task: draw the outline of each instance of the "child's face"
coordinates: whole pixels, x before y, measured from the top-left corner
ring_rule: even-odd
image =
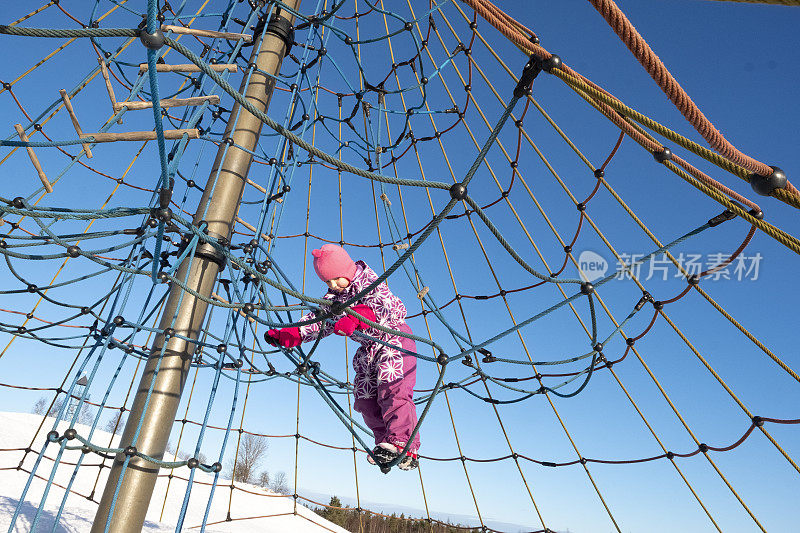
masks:
[[[350,285],[350,281],[347,278],[341,277],[327,281],[326,283],[330,290],[336,292],[340,292],[345,289]]]

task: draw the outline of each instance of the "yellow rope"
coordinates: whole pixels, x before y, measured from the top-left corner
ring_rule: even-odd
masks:
[[[619,100],[608,95],[577,78],[570,75],[557,68],[553,73],[574,90],[578,89],[589,95],[593,100],[605,103],[624,116],[632,119],[664,137],[678,144],[732,174],[741,178],[749,183],[751,174],[744,168],[732,162],[718,154],[692,141],[624,104]],[[771,195],[796,208],[800,208],[800,199],[784,189],[777,189]],[[776,191],[783,191],[784,194],[780,194]]]
[[[732,492],[745,509],[750,515],[759,527],[763,530],[763,528],[759,522],[747,506],[739,496],[730,484],[725,477],[719,470],[710,458],[709,458],[706,453],[706,457]],[[770,355],[774,359],[776,359],[772,353],[770,352],[750,334],[728,314],[724,312],[724,310],[716,304],[716,302],[709,300],[717,309],[721,311],[726,318],[727,318],[744,333],[746,333],[750,339],[755,341],[757,345]],[[589,162],[579,151],[560,129],[557,125],[552,122],[552,119],[549,118],[544,111],[536,102],[532,100],[533,102],[548,119],[551,123],[559,132],[562,136],[573,148],[580,156],[583,161],[591,168],[593,169],[592,165]],[[701,359],[706,365],[709,369],[717,378],[726,390],[740,406],[744,408],[744,407],[735,395],[719,377],[713,370],[705,361],[688,341],[688,340],[684,338],[687,344]],[[557,178],[571,198],[575,201],[574,197],[569,191],[569,190],[560,178],[556,175],[555,171],[549,164],[546,160],[543,155],[533,143],[529,136],[523,130],[523,132],[528,140],[540,156],[551,171]],[[650,373],[651,377],[658,386],[664,396],[673,408],[676,414],[680,418],[687,430],[694,439],[694,436],[686,425],[685,422],[678,412],[673,403],[669,399],[666,395],[666,393],[660,385],[655,377],[648,369],[648,373]],[[769,434],[765,432],[765,434],[768,438],[784,456],[791,464],[797,468],[793,461],[791,459],[780,446]],[[643,225],[638,219],[635,215],[624,203],[613,191],[611,191],[614,195],[628,211],[639,223],[644,229],[646,229]],[[598,229],[590,219],[589,221],[598,233],[603,240],[610,249],[617,255],[609,243]],[[608,309],[599,297],[599,294],[597,299],[600,299],[601,303],[609,316],[614,321],[615,325],[618,325],[617,321],[613,317]],[[794,376],[795,374],[784,364],[779,359],[775,362],[777,362],[788,372]],[[719,529],[716,523],[710,515],[705,507],[698,497],[698,500],[716,527]],[[639,410],[632,398],[628,395],[629,399],[640,414],[647,425],[650,427],[647,423],[642,414]],[[639,358],[642,364],[646,366],[646,365],[637,352],[637,358]],[[654,240],[655,238],[649,230],[645,230]],[[502,105],[502,100],[493,89],[493,92],[495,92],[495,96],[500,100]],[[690,489],[697,499],[697,495],[691,487],[689,486]],[[638,286],[643,289],[642,285],[636,280],[635,280]],[[491,86],[491,82],[484,77],[485,81]],[[614,374],[621,387],[622,384],[617,377],[615,373]],[[563,243],[563,239],[557,235],[559,241]],[[608,184],[603,181],[607,188],[609,188]],[[482,73],[482,69],[478,68],[478,71]],[[520,177],[524,184],[524,179],[520,176]],[[484,41],[488,48],[489,44]],[[552,225],[549,226],[555,231]],[[583,322],[579,319],[579,320],[583,326]],[[681,477],[685,479],[681,472]],[[695,439],[695,442],[698,443],[697,439]],[[681,267],[677,263],[676,266]],[[689,177],[690,179],[694,179],[690,176]],[[674,261],[675,262],[674,258],[670,258]],[[536,202],[538,207],[540,205]],[[588,215],[586,219],[589,219]],[[545,263],[546,267],[547,265],[546,261]],[[584,329],[586,330],[585,324]],[[636,352],[634,347],[635,354]],[[540,209],[541,212],[541,206]],[[574,263],[574,257],[573,260]]]

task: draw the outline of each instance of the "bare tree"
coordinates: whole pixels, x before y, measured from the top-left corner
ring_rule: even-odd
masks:
[[[47,414],[48,417],[56,417],[59,413],[63,406],[64,402],[63,398],[61,398],[56,400],[50,408]]]
[[[31,411],[33,413],[39,415],[44,415],[47,410],[48,400],[42,395],[35,403]]]
[[[234,481],[249,483],[255,475],[258,466],[266,455],[268,448],[268,441],[265,437],[254,435],[247,433],[242,437],[234,465],[232,460],[228,467],[232,470],[232,477]]]
[[[120,434],[123,430],[126,422],[126,418],[124,414],[120,411],[115,413],[105,426],[104,429],[106,431],[113,434]]]
[[[260,487],[267,489],[270,487],[270,476],[267,470],[263,470],[259,475],[257,483]]]
[[[95,417],[95,413],[93,409],[89,405],[89,404],[84,402],[81,406],[78,415],[78,423],[87,425],[91,425],[93,422]]]
[[[282,471],[276,473],[271,481],[270,486],[270,490],[277,493],[282,494],[289,494],[290,490],[288,485],[286,473]]]

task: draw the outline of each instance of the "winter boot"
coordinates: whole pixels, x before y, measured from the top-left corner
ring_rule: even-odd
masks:
[[[397,447],[389,443],[381,442],[372,451],[372,455],[368,455],[367,459],[369,463],[374,465],[376,464],[381,465],[390,462],[398,456],[399,454]]]
[[[419,464],[418,454],[416,453],[407,452],[407,454],[399,464],[397,465],[401,470],[408,471],[418,468]]]

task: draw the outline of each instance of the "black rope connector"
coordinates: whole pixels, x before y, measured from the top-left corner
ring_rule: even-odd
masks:
[[[222,468],[222,466],[220,462],[214,462],[212,466],[212,471],[216,473],[217,473],[221,472]]]
[[[752,174],[749,181],[752,188],[758,195],[768,196],[776,189],[784,189],[788,182],[786,175],[783,170],[772,165],[773,172],[769,176],[764,176],[756,174]]]
[[[383,474],[387,474],[391,471],[391,467],[384,465],[383,464],[380,468],[380,470]]]
[[[659,163],[664,163],[672,159],[673,155],[670,149],[666,147],[662,147],[662,150],[653,152],[653,156],[655,160]]]
[[[675,454],[673,452],[669,451],[667,452],[666,453],[666,457],[671,460],[675,457]]]
[[[692,274],[692,275],[688,277],[687,282],[691,285],[695,286],[699,285],[700,279],[699,275],[695,274]]]
[[[572,247],[568,245],[565,245],[563,249],[565,253],[570,254],[572,250]]]
[[[161,222],[165,223],[170,221],[173,215],[172,210],[168,207],[162,207],[158,208],[154,208],[151,212],[151,216]]]
[[[342,302],[333,302],[329,307],[329,311],[331,315],[335,316],[344,313],[344,308],[341,303]]]
[[[585,283],[581,283],[581,293],[587,295],[592,294],[594,291],[594,285],[588,282],[583,282]]]
[[[12,200],[11,205],[17,209],[21,209],[25,207],[25,203],[24,198],[20,197],[16,197]]]
[[[187,460],[187,466],[191,469],[192,469],[196,468],[199,464],[199,460],[194,457],[192,457]]]
[[[216,351],[221,354],[226,352],[227,348],[227,345],[225,344],[220,344],[216,347]]]
[[[753,217],[758,220],[763,220],[764,218],[764,214],[761,210],[753,208],[748,211],[749,214]]]
[[[531,55],[523,70],[522,74],[513,92],[514,96],[518,98],[525,96],[527,91],[531,87],[534,80],[542,70],[539,60],[535,56]]]
[[[597,343],[593,348],[593,350],[599,353],[602,352],[604,347],[602,343]]]
[[[758,427],[762,427],[764,423],[764,420],[759,416],[753,416],[752,418],[752,422],[754,426]]]
[[[549,58],[540,62],[540,68],[546,72],[551,73],[553,69],[557,68],[561,68],[562,64],[561,58],[557,54],[552,54]]]
[[[155,32],[151,34],[147,32],[144,28],[139,30],[139,37],[143,45],[148,49],[157,50],[163,47],[165,43],[165,37],[161,29],[162,28],[157,28]]]
[[[255,308],[254,304],[250,303],[246,303],[245,305],[244,303],[243,309],[244,313],[248,314],[252,314],[254,312]]]
[[[647,302],[652,301],[654,300],[652,296],[649,292],[645,291],[643,291],[643,295],[640,299],[635,306],[635,311],[640,311],[644,306]]]
[[[633,346],[635,343],[635,339],[631,338],[626,338],[626,345],[629,346]]]
[[[171,187],[167,188],[163,187],[158,189],[159,203],[159,207],[163,208],[167,208],[171,201],[173,191],[174,181],[175,180],[171,180]]]
[[[461,183],[455,183],[450,186],[449,190],[451,197],[456,200],[463,200],[467,195],[467,187]]]
[[[709,227],[715,227],[721,224],[726,221],[730,220],[736,217],[736,214],[731,211],[726,209],[725,211],[714,217],[708,220]]]
[[[604,177],[604,170],[600,169],[596,169],[595,171],[594,169],[594,174],[595,178],[600,179]]]
[[[700,443],[699,448],[699,450],[703,453],[704,453],[708,452],[709,448],[707,444],[703,443]]]
[[[662,310],[664,306],[663,302],[659,301],[654,301],[653,304],[654,308],[658,311]]]
[[[437,356],[437,363],[443,366],[447,365],[448,361],[449,363],[449,358],[447,354],[441,353]]]
[[[130,445],[125,448],[123,452],[125,456],[131,457],[135,455],[136,455],[137,451],[136,447],[131,445]]]
[[[80,256],[80,249],[77,245],[72,245],[67,248],[67,255],[72,258],[76,258],[76,257]]]
[[[284,42],[286,49],[284,53],[288,55],[291,48],[294,42],[294,28],[291,22],[282,16],[278,15],[273,17],[270,21],[267,27],[266,33],[272,34],[280,38]]]
[[[70,428],[65,431],[64,436],[67,440],[72,440],[77,437],[77,432],[75,428]]]
[[[480,354],[484,356],[482,359],[482,362],[487,363],[495,362],[497,360],[496,359],[490,351],[484,348],[482,348],[477,350]]]
[[[90,447],[89,446],[84,444],[81,448],[81,452],[84,454],[87,454],[91,452],[92,451]]]
[[[122,325],[125,321],[124,317],[120,315],[118,315],[113,319],[113,323],[117,326],[118,326]]]

